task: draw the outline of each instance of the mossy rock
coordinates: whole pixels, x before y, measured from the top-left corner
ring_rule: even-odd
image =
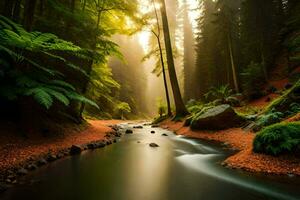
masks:
[[[282,112],[289,110],[290,105],[294,103],[300,103],[300,80],[298,80],[296,84],[290,89],[286,91],[283,95],[276,99],[267,107],[266,112],[271,112],[269,111],[274,110]]]
[[[253,144],[253,151],[257,153],[262,153],[276,156],[281,154],[288,153],[292,154],[299,153],[300,151],[300,122],[294,122],[290,123],[279,123],[265,128],[258,133],[255,138]]]
[[[192,129],[216,130],[229,129],[227,128],[237,127],[241,126],[245,121],[245,119],[237,114],[234,110],[230,105],[224,104],[225,105],[220,105],[215,107],[209,108],[203,112],[202,111],[199,115],[197,114],[195,115],[192,120],[190,125]]]

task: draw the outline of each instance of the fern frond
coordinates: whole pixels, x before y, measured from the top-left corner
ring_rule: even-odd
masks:
[[[29,90],[25,92],[26,97],[27,96],[33,96],[34,99],[41,105],[48,109],[52,106],[53,102],[53,98],[50,95],[45,89],[46,88],[38,87],[36,88],[29,89]]]

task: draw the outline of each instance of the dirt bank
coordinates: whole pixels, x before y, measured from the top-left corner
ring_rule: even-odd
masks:
[[[8,124],[2,128],[0,136],[0,171],[2,172],[9,169],[13,168],[17,168],[21,167],[25,163],[29,161],[35,160],[42,156],[49,153],[56,154],[60,151],[68,148],[74,145],[79,145],[86,144],[91,142],[105,139],[106,134],[112,130],[108,125],[114,125],[122,122],[118,120],[90,120],[88,124],[80,128],[72,126],[68,126],[64,127],[64,131],[58,135],[48,137],[44,137],[40,135],[29,136],[28,138],[21,137],[14,129],[13,125]]]
[[[255,134],[251,132],[245,132],[240,128],[234,128],[226,130],[212,132],[208,131],[193,131],[188,127],[184,127],[182,122],[175,122],[168,120],[160,124],[162,128],[166,128],[173,131],[177,134],[182,135],[189,137],[219,142],[224,143],[230,147],[239,151],[236,154],[226,159],[223,164],[229,167],[234,168],[242,169],[248,171],[254,172],[258,172],[281,175],[296,175],[300,176],[300,159],[293,156],[281,156],[275,157],[267,155],[254,153],[252,150],[252,144]]]

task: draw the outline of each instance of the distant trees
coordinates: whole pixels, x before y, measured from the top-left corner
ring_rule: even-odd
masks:
[[[199,32],[196,41],[196,50],[197,54],[196,65],[196,77],[200,86],[198,96],[199,97],[209,90],[210,87],[229,84],[237,92],[251,89],[260,91],[260,87],[250,87],[250,83],[258,83],[267,82],[269,78],[269,72],[274,68],[276,55],[284,51],[287,43],[292,44],[285,39],[295,36],[295,32],[299,31],[299,27],[289,31],[286,30],[290,25],[290,19],[292,15],[295,23],[298,20],[295,13],[300,11],[297,7],[300,3],[293,0],[268,0],[264,1],[258,0],[220,0],[216,1],[210,0],[204,0],[198,4],[202,14],[198,21]],[[263,81],[254,81],[255,77],[263,77]],[[254,93],[248,90],[249,95]],[[248,78],[253,77],[253,81]],[[256,73],[251,75],[248,73]],[[249,69],[255,67],[255,69]]]

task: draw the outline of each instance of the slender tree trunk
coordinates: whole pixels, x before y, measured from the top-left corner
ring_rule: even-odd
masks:
[[[1,11],[3,15],[9,18],[11,18],[13,14],[13,12],[14,0],[5,0],[4,3],[4,5]]]
[[[267,72],[265,58],[264,51],[262,41],[260,46],[261,56],[261,60],[262,68],[264,76],[266,83],[268,80],[268,74]]]
[[[30,32],[31,30],[32,32],[32,30],[34,19],[35,10],[36,6],[37,0],[26,0],[25,2],[24,11],[23,24],[26,30]]]
[[[171,41],[169,29],[168,20],[166,11],[166,7],[165,0],[161,0],[162,4],[161,11],[163,25],[163,29],[165,42],[167,57],[168,68],[169,74],[170,79],[173,92],[176,110],[176,116],[186,116],[188,113],[184,104],[182,98],[179,86],[175,68],[173,55]]]
[[[15,0],[15,2],[13,10],[13,16],[12,16],[14,21],[19,22],[20,18],[21,4],[21,0]]]
[[[166,75],[166,71],[164,63],[163,53],[160,38],[160,30],[161,32],[159,20],[156,7],[155,4],[155,0],[151,1],[153,2],[154,9],[157,23],[158,34],[153,33],[156,36],[159,48],[160,53],[160,57],[162,68],[163,78],[165,90],[167,105],[167,114],[168,116],[172,116],[172,114],[170,102],[169,92]]]
[[[235,62],[234,64],[233,52],[231,39],[229,34],[227,35],[228,45],[230,56],[231,64],[233,76],[234,86],[237,93],[239,93],[239,88],[237,76]]]
[[[163,79],[164,81],[165,90],[167,105],[167,112],[168,116],[172,116],[171,106],[170,104],[170,100],[167,81],[166,75],[164,62],[162,49],[161,44],[159,37],[157,38],[160,52],[160,58],[162,66]]]
[[[39,9],[39,14],[42,15],[43,15],[44,12],[45,4],[44,0],[40,0]]]

